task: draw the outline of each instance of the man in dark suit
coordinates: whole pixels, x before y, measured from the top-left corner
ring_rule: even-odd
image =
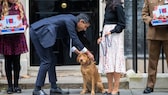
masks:
[[[40,59],[40,67],[38,73],[34,91],[33,90],[33,95],[48,95],[40,88],[43,86],[44,86],[46,74],[48,72],[49,77],[49,81],[51,85],[50,94],[52,93],[59,94],[67,94],[70,92],[66,92],[61,89],[62,88],[57,87],[56,81],[57,81],[55,66],[56,59],[55,61],[53,52],[52,47],[56,41],[57,38],[63,38],[70,37],[72,40],[72,44],[77,47],[80,51],[86,53],[89,57],[90,59],[94,60],[94,56],[93,55],[82,43],[79,39],[77,35],[77,32],[86,31],[86,29],[90,26],[89,19],[88,15],[84,14],[80,14],[76,16],[75,16],[71,14],[63,14],[55,16],[54,16],[40,20],[30,25],[30,36],[31,40]]]

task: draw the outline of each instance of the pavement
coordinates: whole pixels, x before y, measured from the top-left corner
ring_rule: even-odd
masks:
[[[155,91],[149,94],[145,94],[141,93],[143,92],[143,89],[119,89],[120,93],[120,95],[168,95],[168,89],[155,89]],[[71,93],[68,95],[80,95],[80,91],[83,89],[78,88],[80,89],[63,89],[64,91],[68,91]],[[17,93],[11,94],[9,95],[32,95],[32,93],[33,89],[22,89],[22,93],[16,94]],[[5,90],[2,90],[0,93],[0,95],[8,95]],[[45,92],[49,94],[49,89],[44,89]],[[103,95],[100,93],[96,93],[96,95]],[[90,93],[86,93],[88,94],[84,94],[86,95],[90,95]]]
[[[64,91],[68,91],[71,93],[68,95],[80,95],[80,91],[82,91],[82,82],[83,84],[82,76],[80,72],[80,66],[59,66],[61,67],[57,67],[57,77],[58,81],[57,82],[58,86],[62,88]],[[154,92],[149,94],[143,94],[143,92],[144,88],[132,89],[129,88],[129,81],[127,77],[125,76],[123,76],[120,81],[120,87],[119,92],[120,90],[120,95],[168,95],[168,89],[158,89],[160,88],[154,89]],[[19,79],[20,86],[22,89],[22,93],[16,94],[18,93],[10,94],[11,95],[32,95],[32,90],[33,92],[34,85],[36,78],[36,76],[33,76],[37,74],[37,72],[30,72],[30,74],[25,76],[21,76],[20,81]],[[7,83],[6,77],[0,77],[0,95],[9,95],[6,93]],[[48,77],[46,77],[45,86],[43,88],[45,92],[49,94],[50,85],[48,81]],[[102,81],[107,91],[107,80],[105,75],[101,75]],[[96,95],[103,95],[100,93],[96,93]],[[88,93],[84,95],[90,95],[90,93]]]

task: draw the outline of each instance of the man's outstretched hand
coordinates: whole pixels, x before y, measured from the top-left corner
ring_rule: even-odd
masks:
[[[90,59],[94,61],[94,57],[92,53],[89,51],[86,52],[86,53]]]

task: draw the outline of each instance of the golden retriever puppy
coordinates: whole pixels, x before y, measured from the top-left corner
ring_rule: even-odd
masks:
[[[83,89],[80,94],[85,94],[87,92],[91,92],[91,95],[95,95],[95,92],[99,92],[103,93],[105,92],[100,76],[98,72],[98,70],[96,66],[95,61],[90,60],[88,56],[86,54],[82,53],[80,53],[77,57],[77,62],[80,63],[81,67],[81,71],[83,79]]]

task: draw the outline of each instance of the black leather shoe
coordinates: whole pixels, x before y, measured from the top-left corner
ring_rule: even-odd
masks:
[[[17,87],[14,87],[14,92],[17,93],[21,93],[22,91],[21,92],[21,88]]]
[[[13,92],[13,88],[11,87],[10,86],[7,90],[7,94],[12,94]]]
[[[102,94],[104,95],[111,95],[113,94],[109,93],[106,91],[106,92]]]
[[[52,88],[50,90],[50,95],[59,95],[57,94],[62,95],[68,95],[69,93],[70,92],[63,91],[61,88],[57,87],[56,89]]]
[[[146,87],[143,93],[146,94],[153,92],[153,88],[147,87]]]
[[[33,93],[33,95],[48,95],[42,90],[34,90]]]

